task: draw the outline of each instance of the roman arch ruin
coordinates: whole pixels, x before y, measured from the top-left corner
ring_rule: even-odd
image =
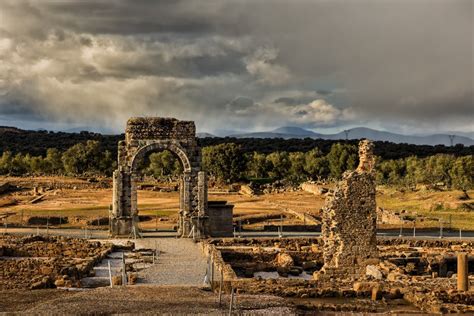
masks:
[[[206,173],[201,170],[201,150],[197,143],[195,123],[191,121],[182,121],[172,118],[132,118],[128,120],[124,141],[120,141],[118,147],[118,168],[113,175],[113,202],[110,214],[110,232],[112,236],[129,236],[137,228],[138,220],[137,194],[138,162],[150,152],[168,150],[177,156],[183,166],[183,173],[180,179],[180,196],[179,200],[180,208],[178,230],[180,236],[186,237],[192,233],[199,236],[208,235],[206,224],[208,216],[207,189]]]

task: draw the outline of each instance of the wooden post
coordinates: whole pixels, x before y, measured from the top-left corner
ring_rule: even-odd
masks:
[[[233,304],[234,296],[234,288],[232,288],[231,291],[230,301],[229,310],[229,315],[232,315]]]
[[[111,269],[110,260],[108,260],[108,269],[109,275],[110,287],[113,288],[112,274]]]
[[[224,279],[223,281],[223,271],[221,268],[220,273],[221,271],[220,275],[220,279],[219,294],[219,306],[221,306],[222,297],[223,283]]]
[[[457,256],[457,290],[460,291],[466,291],[469,289],[468,270],[468,258],[467,253],[458,253]]]
[[[124,254],[122,251],[122,285],[126,285],[127,284],[127,280],[126,267]]]
[[[210,265],[211,264],[210,268],[211,270],[210,275],[211,273],[211,288],[212,292],[214,289],[214,263],[211,257]]]

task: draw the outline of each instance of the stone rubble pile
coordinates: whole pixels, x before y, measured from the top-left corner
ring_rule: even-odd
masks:
[[[409,307],[411,312],[420,311],[427,313],[446,313],[451,312],[474,313],[474,291],[457,291],[456,281],[457,253],[468,253],[468,266],[474,266],[474,242],[438,239],[424,240],[381,238],[377,240],[378,260],[367,265],[356,280],[350,275],[328,278],[307,278],[301,277],[313,270],[317,275],[324,262],[323,257],[324,241],[319,238],[274,238],[256,239],[237,238],[233,239],[210,240],[207,246],[212,246],[215,255],[222,259],[217,266],[225,265],[226,269],[234,272],[234,276],[225,278],[238,292],[256,294],[272,294],[285,297],[306,298],[337,298],[348,301],[343,304],[322,303],[313,305],[311,311],[324,311],[385,312],[388,305],[403,301],[403,305]],[[468,276],[472,285],[474,281],[474,275]]]
[[[112,245],[78,239],[59,237],[31,236],[25,237],[7,236],[0,239],[0,269],[1,273],[0,284],[0,289],[25,288],[33,289],[61,287],[80,287],[80,279],[90,274],[96,264],[105,258],[112,250]]]

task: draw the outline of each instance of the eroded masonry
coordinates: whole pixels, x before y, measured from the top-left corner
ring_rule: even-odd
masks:
[[[138,162],[150,152],[168,150],[177,156],[183,167],[183,173],[180,179],[180,210],[178,228],[178,235],[187,236],[191,234],[200,235],[206,235],[208,222],[207,184],[206,173],[201,170],[201,150],[197,143],[195,123],[191,121],[182,121],[172,118],[130,118],[127,123],[125,140],[118,143],[118,167],[113,176],[113,204],[110,216],[110,230],[112,236],[127,236],[137,229],[138,217],[137,196]]]
[[[322,227],[322,235],[324,242],[324,265],[318,276],[322,278],[348,278],[357,279],[365,274],[367,265],[378,263],[378,256],[376,234],[376,189],[374,169],[373,143],[367,140],[362,140],[359,145],[359,156],[360,160],[358,168],[354,171],[345,173],[342,180],[338,184],[333,195],[329,197],[323,210]]]

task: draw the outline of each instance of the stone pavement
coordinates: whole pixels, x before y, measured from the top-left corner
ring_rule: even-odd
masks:
[[[160,252],[157,260],[154,265],[139,272],[139,283],[162,285],[175,285],[198,286],[204,285],[204,278],[206,273],[207,263],[207,259],[204,257],[198,244],[189,239],[163,238],[145,238],[136,240],[136,248],[149,248],[154,249],[156,244]]]

